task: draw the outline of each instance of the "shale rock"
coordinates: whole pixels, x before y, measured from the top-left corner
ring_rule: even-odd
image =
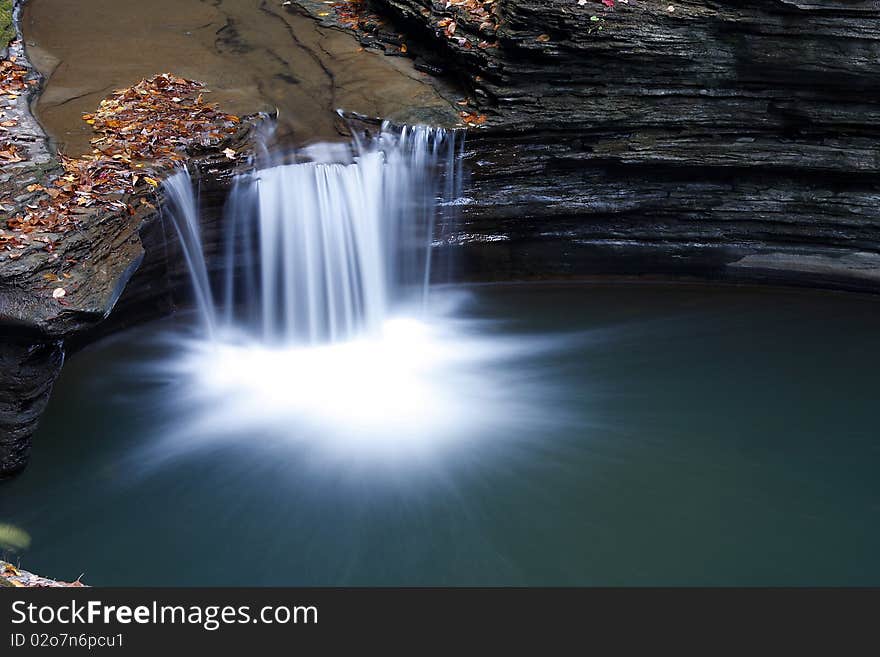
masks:
[[[741,2],[704,0],[615,2],[612,10],[597,0],[497,0],[485,3],[420,0],[374,0],[373,6],[396,19],[412,41],[430,44],[473,97],[466,111],[487,115],[486,127],[468,139],[472,175],[460,242],[466,245],[473,275],[491,270],[495,277],[613,272],[680,273],[797,281],[880,290],[876,256],[880,245],[880,102],[874,92],[880,82],[880,7],[874,2],[756,0]],[[747,269],[732,264],[758,253],[768,269]],[[814,275],[816,257],[828,263],[824,277]]]
[[[4,134],[22,156],[3,167],[0,178],[0,235],[7,238],[0,252],[0,477],[18,472],[27,462],[31,436],[58,376],[65,353],[99,336],[130,324],[167,313],[182,296],[184,277],[175,232],[166,230],[159,212],[163,202],[161,189],[144,182],[129,195],[110,202],[72,206],[76,219],[72,227],[49,223],[31,226],[32,230],[12,230],[10,220],[40,206],[41,199],[65,171],[29,109],[29,102],[39,89],[39,76],[30,65],[20,39],[11,45],[9,55],[26,70],[27,92],[0,100],[9,127]],[[241,122],[237,129],[209,147],[192,142],[185,153],[191,171],[205,173],[206,211],[216,218],[234,168],[249,159],[252,130],[262,117],[256,116]],[[16,2],[16,19],[21,6]]]

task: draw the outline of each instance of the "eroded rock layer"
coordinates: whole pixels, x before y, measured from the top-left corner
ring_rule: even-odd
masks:
[[[492,269],[495,276],[622,271],[641,273],[696,271],[722,276],[802,278],[805,282],[877,289],[880,278],[880,147],[880,6],[875,2],[687,1],[504,0],[482,3],[469,0],[374,0],[376,7],[396,17],[414,40],[429,41],[447,67],[474,95],[466,111],[487,116],[486,127],[470,138],[472,179],[462,241],[482,244],[470,250],[473,271]]]

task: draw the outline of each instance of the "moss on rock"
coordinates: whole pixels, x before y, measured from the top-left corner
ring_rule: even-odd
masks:
[[[0,0],[0,50],[6,47],[10,41],[14,38],[15,34],[13,23],[13,15],[12,0]]]

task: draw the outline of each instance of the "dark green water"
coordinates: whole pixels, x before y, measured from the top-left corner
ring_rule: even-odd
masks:
[[[250,429],[229,425],[225,439],[212,441],[210,421],[190,446],[182,427],[238,409],[220,399],[200,398],[192,383],[151,364],[175,358],[174,340],[154,341],[176,322],[160,322],[93,346],[69,360],[34,443],[33,461],[22,477],[0,486],[0,521],[25,529],[33,539],[20,564],[43,575],[113,585],[880,585],[880,437],[877,396],[880,367],[880,303],[874,298],[809,292],[705,287],[544,285],[479,287],[446,323],[478,343],[459,349],[460,361],[443,367],[427,388],[437,395],[444,431],[461,438],[414,454],[385,460],[389,451],[428,430],[416,422],[374,455],[363,444],[351,460],[323,455],[322,424],[283,420],[298,440],[285,440],[262,419]],[[503,353],[470,358],[499,344],[511,347]]]

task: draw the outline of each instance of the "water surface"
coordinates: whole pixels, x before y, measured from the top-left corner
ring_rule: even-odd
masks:
[[[414,69],[411,60],[364,50],[348,32],[320,26],[294,4],[260,0],[30,0],[24,8],[23,29],[31,60],[48,81],[35,106],[39,120],[67,154],[77,156],[90,151],[91,128],[81,120],[81,114],[93,112],[101,101],[115,89],[129,86],[146,77],[165,72],[204,82],[211,91],[210,100],[220,103],[226,111],[240,114],[279,110],[281,133],[298,143],[339,138],[335,114],[337,108],[400,121],[445,124],[459,120],[452,104],[437,92],[440,87],[449,98],[455,94],[438,81]]]
[[[344,381],[348,358],[288,370],[273,381],[246,374],[272,362],[199,360],[186,317],[166,320],[105,340],[69,359],[34,442],[33,461],[22,476],[1,486],[0,520],[26,529],[34,540],[20,563],[41,574],[103,585],[617,585],[880,585],[880,493],[876,379],[880,366],[880,306],[875,298],[813,292],[711,287],[548,284],[474,287],[446,313],[421,325],[427,334],[406,332]]]

